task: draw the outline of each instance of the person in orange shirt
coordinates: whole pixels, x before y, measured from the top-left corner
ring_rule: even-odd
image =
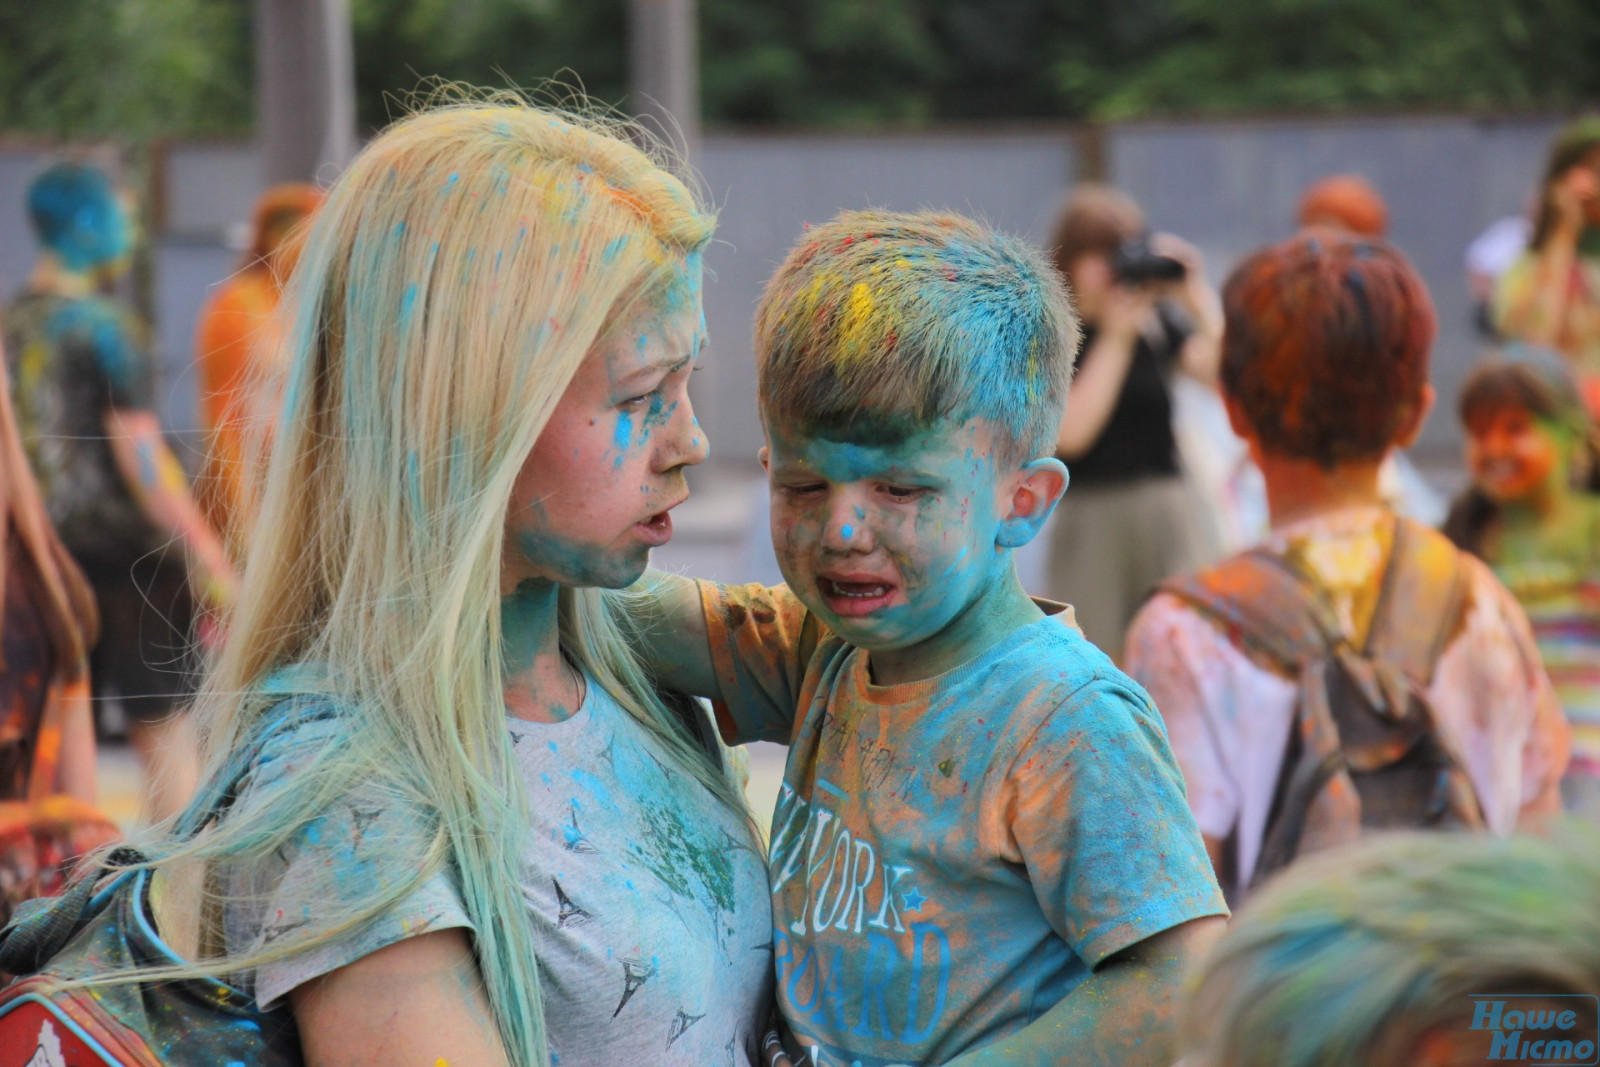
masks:
[[[215,289],[201,313],[197,326],[196,348],[202,427],[207,436],[207,463],[200,482],[202,503],[212,524],[237,548],[236,521],[243,496],[251,444],[262,425],[261,382],[270,377],[271,355],[278,334],[273,315],[298,256],[301,225],[320,206],[324,194],[314,186],[298,183],[275,186],[264,193],[255,205],[251,245],[239,270]]]

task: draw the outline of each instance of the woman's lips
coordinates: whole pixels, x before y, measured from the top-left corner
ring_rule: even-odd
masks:
[[[670,541],[672,534],[672,522],[669,512],[663,511],[651,516],[645,521],[635,524],[635,529],[639,531],[642,538],[650,547],[661,547]]]

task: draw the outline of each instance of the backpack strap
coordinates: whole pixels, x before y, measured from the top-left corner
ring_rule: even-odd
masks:
[[[1393,665],[1421,690],[1430,685],[1438,659],[1457,628],[1467,599],[1470,577],[1459,550],[1439,532],[1403,517],[1397,519],[1387,572],[1366,643],[1365,656]]]
[[[1258,653],[1294,675],[1309,662],[1322,657],[1341,640],[1340,629],[1330,606],[1308,581],[1279,556],[1260,548],[1235,556],[1207,570],[1168,579],[1157,586],[1158,591],[1174,595],[1210,618],[1234,643]]]
[[[0,971],[12,975],[23,975],[39,972],[75,936],[90,916],[91,906],[99,890],[102,873],[148,863],[147,857],[135,848],[123,846],[117,848],[100,860],[95,871],[81,876],[60,896],[33,899],[23,902],[16,910],[10,923],[0,933]]]

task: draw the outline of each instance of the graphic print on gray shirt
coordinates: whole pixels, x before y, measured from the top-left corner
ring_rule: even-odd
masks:
[[[616,1067],[663,1063],[746,1067],[760,1063],[759,1048],[772,998],[771,915],[764,858],[739,820],[687,774],[674,770],[657,740],[590,678],[585,703],[569,720],[552,724],[506,719],[533,813],[522,890],[537,931],[546,1018],[553,1062],[563,1067]],[[403,878],[419,821],[392,797],[362,790],[306,828],[296,847],[253,872],[236,872],[226,923],[230,950],[259,945],[318,920],[318,900],[326,900],[329,865],[337,870],[334,884],[389,884]],[[471,926],[451,878],[441,874],[356,933],[261,969],[252,977],[256,997],[265,1007],[300,984],[410,936],[431,930]],[[254,786],[266,786],[302,766],[330,728],[328,721],[307,723],[258,763]]]

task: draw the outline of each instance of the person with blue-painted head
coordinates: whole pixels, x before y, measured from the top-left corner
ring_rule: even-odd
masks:
[[[221,546],[190,496],[182,468],[165,441],[156,408],[156,375],[145,326],[130,308],[101,292],[125,269],[134,240],[134,226],[124,197],[103,169],[86,162],[69,160],[50,165],[33,180],[26,195],[29,217],[42,250],[29,281],[3,316],[19,430],[53,524],[94,590],[104,634],[90,662],[96,697],[116,695],[129,723],[129,735],[147,767],[146,815],[158,819],[180,808],[194,782],[184,723],[174,712],[186,697],[185,650],[190,645],[196,592],[216,605],[226,601],[235,579]]]

